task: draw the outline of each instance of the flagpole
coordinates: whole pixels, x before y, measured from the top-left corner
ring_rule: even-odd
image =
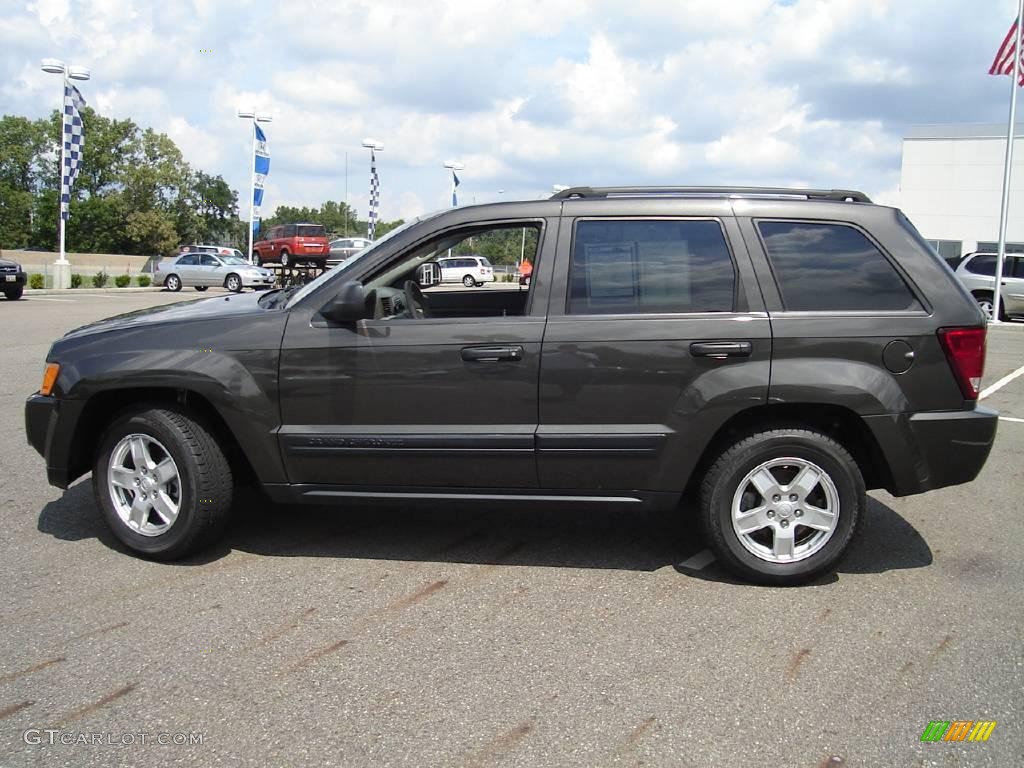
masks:
[[[255,165],[257,144],[256,133],[257,121],[254,113],[252,121],[252,150],[250,162],[251,175],[250,194],[249,198],[250,204],[249,232],[247,262],[253,264],[254,221],[255,203]]]
[[[63,81],[61,104],[60,149],[60,175],[61,185],[58,189],[59,227],[59,257],[55,263],[54,278],[54,288],[64,288],[70,286],[70,278],[68,278],[68,286],[62,285],[64,268],[69,264],[66,258],[66,221],[62,196],[63,179],[65,171],[65,124],[67,118],[65,104],[67,96],[69,82],[65,73]],[[70,201],[70,193],[69,195],[68,209]]]
[[[1024,0],[1019,0],[1016,28],[1016,40],[1014,52],[1014,64],[1010,79],[1011,94],[1006,147],[1000,213],[999,234],[993,302],[993,315],[990,322],[999,323],[1003,269],[1005,257],[1007,220],[1008,218],[1011,175],[1015,137],[1016,107],[1018,84],[1021,74],[1021,59],[1022,27],[1024,27]]]

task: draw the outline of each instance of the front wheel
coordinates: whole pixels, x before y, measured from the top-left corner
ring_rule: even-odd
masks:
[[[988,293],[979,293],[974,296],[977,303],[987,319],[991,320],[993,316],[994,304],[994,298],[992,294]],[[999,319],[1004,322],[1007,318],[1004,303],[1000,303]]]
[[[291,260],[289,252],[286,250],[282,250],[280,257],[280,263],[282,267],[287,267],[291,265]]]
[[[802,583],[834,567],[848,547],[865,504],[865,486],[859,467],[844,447],[826,435],[794,427],[761,432],[741,440],[725,450],[714,463],[703,481],[700,499],[700,514],[708,545],[727,568],[740,577],[764,584],[787,585]]]
[[[228,290],[237,293],[242,291],[242,282],[239,276],[235,274],[229,274],[225,280],[224,287]]]
[[[4,290],[4,294],[7,300],[17,300],[21,299],[23,294],[24,288],[23,286],[19,286]]]
[[[172,292],[176,292],[180,291],[182,287],[182,283],[180,279],[177,275],[173,274],[167,277],[164,282],[164,285],[166,289]]]
[[[203,292],[207,290],[208,286],[195,286],[195,290],[199,292]]]
[[[111,424],[100,442],[93,470],[94,494],[109,526],[120,541],[137,553],[154,559],[169,560],[184,557],[206,546],[221,533],[227,521],[233,493],[231,469],[218,443],[206,428],[182,411],[154,406],[123,415]]]

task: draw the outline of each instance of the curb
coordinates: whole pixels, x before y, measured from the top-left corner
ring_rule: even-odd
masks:
[[[56,295],[60,296],[81,294],[136,293],[141,293],[157,291],[164,291],[163,286],[152,286],[144,288],[139,287],[111,288],[98,289],[94,288],[58,289],[34,289],[26,288],[23,294],[27,297],[36,296]]]

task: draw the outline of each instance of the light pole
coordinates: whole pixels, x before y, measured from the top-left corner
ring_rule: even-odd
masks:
[[[238,110],[237,117],[251,121],[252,125],[252,153],[250,159],[251,181],[249,201],[250,205],[249,230],[247,259],[249,263],[253,263],[253,244],[255,236],[254,230],[255,214],[257,206],[256,195],[256,178],[257,140],[257,123],[267,123],[272,121],[271,115],[254,111]],[[258,203],[262,204],[262,194]],[[262,193],[262,181],[259,188]]]
[[[444,162],[443,167],[450,170],[452,173],[452,206],[457,207],[457,187],[459,183],[458,178],[454,172],[464,170],[465,166],[462,162],[454,160]]]
[[[376,167],[376,153],[382,151],[384,147],[382,143],[372,138],[365,138],[362,142],[362,146],[370,150],[371,169],[370,176],[370,193],[367,238],[371,241],[375,239],[375,233],[378,214],[380,185]]]
[[[66,222],[63,211],[62,190],[66,156],[65,149],[64,125],[67,118],[65,111],[65,102],[69,80],[86,81],[90,79],[90,70],[77,64],[69,66],[57,59],[48,58],[41,61],[41,68],[44,72],[62,75],[62,86],[60,106],[61,121],[60,150],[60,175],[58,187],[59,237],[59,255],[54,264],[54,276],[53,287],[60,289],[70,288],[71,278],[70,262],[66,258]]]

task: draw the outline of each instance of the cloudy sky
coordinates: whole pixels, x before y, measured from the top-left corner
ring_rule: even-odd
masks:
[[[897,203],[901,139],[909,124],[1006,121],[1009,79],[987,76],[987,68],[1017,9],[1015,0],[405,0],[170,1],[92,0],[0,0],[0,112],[42,117],[61,101],[58,79],[39,70],[39,59],[52,56],[91,67],[93,79],[81,87],[90,104],[109,117],[128,118],[171,135],[193,166],[223,176],[239,191],[249,184],[250,135],[234,110],[254,106],[274,113],[267,131],[273,158],[264,207],[344,199],[347,152],[349,201],[365,216],[369,164],[361,139],[372,136],[386,145],[380,159],[382,218],[405,217],[444,206],[450,193],[443,160],[464,161],[460,200],[484,202],[503,196],[537,198],[556,184],[769,184],[859,188],[889,203]]]

